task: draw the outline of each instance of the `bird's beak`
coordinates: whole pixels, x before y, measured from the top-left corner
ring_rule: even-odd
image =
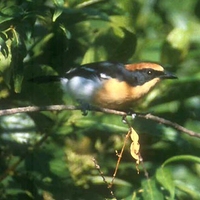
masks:
[[[167,71],[165,71],[163,75],[162,74],[160,78],[165,79],[175,79],[179,78],[172,73]]]

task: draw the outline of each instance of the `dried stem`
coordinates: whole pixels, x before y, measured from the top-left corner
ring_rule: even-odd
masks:
[[[108,184],[108,188],[112,188],[115,178],[116,177],[120,162],[122,158],[123,153],[128,139],[130,137],[131,131],[127,131],[129,132],[126,134],[122,148],[119,154],[118,153],[116,150],[116,154],[118,158],[114,173],[113,174],[112,180],[111,181],[109,185]]]
[[[17,113],[35,112],[46,111],[52,111],[71,110],[81,110],[81,107],[72,105],[52,105],[48,106],[31,106],[15,108],[0,110],[0,116],[16,114]],[[178,124],[165,119],[151,114],[136,114],[135,113],[136,117],[142,118],[149,119],[168,126],[172,127],[193,137],[195,137],[200,138],[200,133],[195,132],[184,127]],[[92,111],[101,112],[110,114],[119,115],[124,117],[128,115],[126,112],[120,111],[104,108],[91,107],[89,110]]]
[[[107,185],[108,185],[108,188],[112,197],[112,198],[116,199],[116,198],[112,189],[110,188],[112,187],[109,187],[109,184],[106,180],[102,171],[101,170],[100,166],[97,162],[95,158],[91,159],[93,160],[95,167],[98,171],[102,178],[104,183]]]

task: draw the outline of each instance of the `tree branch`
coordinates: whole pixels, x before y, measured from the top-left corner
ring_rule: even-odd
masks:
[[[138,117],[139,117],[152,120],[165,125],[175,128],[175,129],[183,132],[186,133],[191,136],[198,137],[200,138],[200,133],[195,132],[185,128],[185,127],[182,126],[178,124],[165,119],[151,114],[147,114],[143,115],[144,114],[139,114]]]
[[[43,111],[52,111],[71,110],[81,110],[83,109],[79,106],[69,105],[51,105],[49,106],[31,106],[15,108],[0,110],[0,116],[10,115],[18,113],[38,112]],[[200,138],[200,133],[195,132],[188,129],[178,124],[165,119],[151,114],[142,114],[132,113],[137,117],[147,119],[149,119],[156,122],[172,127],[191,136]],[[119,115],[123,117],[130,115],[125,112],[121,111],[114,110],[105,108],[93,107],[91,107],[87,110],[92,111],[101,112],[110,114]]]

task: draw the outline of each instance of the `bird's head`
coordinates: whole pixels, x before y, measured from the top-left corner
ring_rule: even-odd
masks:
[[[127,74],[130,76],[127,75],[128,78],[127,83],[128,81],[130,85],[134,86],[132,91],[134,99],[139,99],[149,92],[157,83],[164,79],[176,79],[177,77],[171,73],[167,71],[165,71],[163,67],[157,63],[143,62],[142,63],[130,64],[125,65],[125,69],[127,70]]]

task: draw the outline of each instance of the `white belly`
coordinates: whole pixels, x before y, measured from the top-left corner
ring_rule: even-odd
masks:
[[[96,80],[88,79],[87,79],[83,77],[76,76],[70,79],[69,80],[65,78],[61,79],[61,84],[64,91],[77,100],[80,100],[85,102],[90,103],[96,90],[102,86],[101,82],[97,77]]]

